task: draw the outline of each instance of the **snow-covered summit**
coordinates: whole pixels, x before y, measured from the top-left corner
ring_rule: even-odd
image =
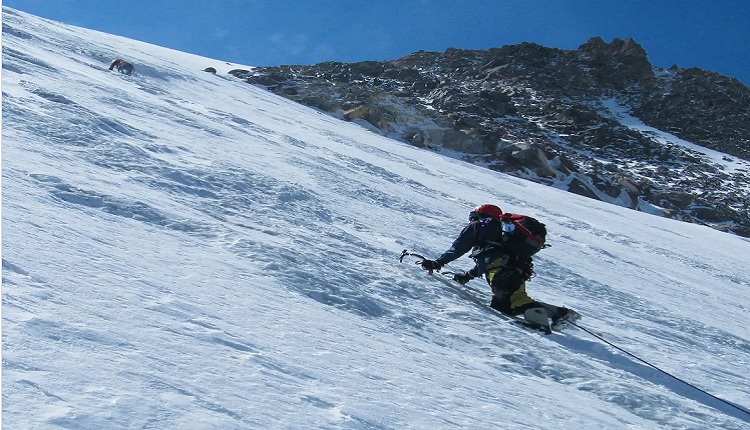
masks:
[[[749,406],[750,340],[744,317],[750,307],[750,243],[746,239],[597,202],[434,154],[370,133],[226,76],[234,65],[58,23],[3,8],[2,252],[3,426],[15,429],[58,428],[95,429],[145,428],[238,429],[272,428],[447,429],[749,428],[750,417],[737,408]],[[536,257],[537,276],[527,287],[535,298],[572,307],[584,314],[581,324],[610,341],[728,403],[691,388],[577,330],[548,337],[507,324],[486,307],[490,292],[480,279],[462,288],[397,258],[404,248],[432,257],[445,250],[461,228],[471,207],[488,201],[546,222],[552,247]],[[133,62],[137,75],[125,76],[106,70],[115,57]],[[452,271],[470,267],[464,258],[451,265]],[[216,67],[216,76],[201,70]]]

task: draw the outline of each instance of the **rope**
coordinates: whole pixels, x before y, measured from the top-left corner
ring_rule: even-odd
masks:
[[[608,345],[629,356],[664,374],[718,401],[722,402],[746,414],[750,415],[750,411],[749,411],[730,402],[713,395],[698,387],[688,382],[683,380],[672,374],[641,358],[621,348],[597,334],[585,328],[574,322],[568,322],[571,324],[584,331]]]
[[[629,356],[666,375],[706,395],[746,414],[750,415],[750,411],[747,410],[730,402],[716,396],[682,379],[633,354],[605,339],[599,335],[571,321],[569,323],[586,332],[604,343]],[[422,260],[426,259],[425,257],[419,254],[411,253],[404,249],[399,259],[402,263],[405,256],[412,256]],[[443,271],[442,275],[450,275],[455,274],[455,272],[447,271]],[[447,285],[453,286],[445,280]]]

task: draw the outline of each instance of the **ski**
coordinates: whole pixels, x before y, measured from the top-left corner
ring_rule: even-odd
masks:
[[[564,319],[553,325],[548,319],[548,323],[544,324],[540,318],[538,322],[535,322],[533,316],[528,319],[524,316],[518,315],[519,316],[504,314],[497,311],[494,312],[508,321],[520,325],[533,331],[537,331],[542,332],[548,335],[554,333],[560,333],[562,332],[571,325],[575,325],[575,322],[581,318],[579,313],[575,312],[573,317],[569,319]]]
[[[536,331],[541,332],[548,335],[552,334],[553,330],[550,326],[532,322],[527,320],[522,316],[518,316],[503,314],[496,311],[496,313],[510,322],[528,329],[532,331]]]
[[[573,310],[570,318],[566,318],[553,324],[547,313],[543,307],[532,308],[526,311],[523,316],[506,314],[489,307],[480,299],[466,289],[462,288],[445,278],[441,277],[435,277],[440,281],[462,297],[471,301],[478,305],[491,311],[502,318],[506,321],[522,326],[532,331],[542,332],[549,335],[555,332],[561,332],[569,325],[573,324],[582,316]],[[422,261],[426,258],[419,254],[410,252],[404,249],[399,257],[399,261],[403,262],[405,257],[410,256]],[[454,272],[445,271],[440,273],[447,276],[455,275]],[[432,274],[432,270],[428,273]]]

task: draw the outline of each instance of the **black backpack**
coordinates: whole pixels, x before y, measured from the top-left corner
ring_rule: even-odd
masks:
[[[545,245],[547,232],[545,224],[532,217],[521,215],[505,213],[499,216],[499,219],[506,224],[514,226],[512,228],[504,228],[503,248],[517,256],[519,260],[525,259],[535,254],[540,250],[550,245]]]

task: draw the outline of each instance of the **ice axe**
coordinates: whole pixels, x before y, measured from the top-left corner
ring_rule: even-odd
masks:
[[[421,264],[422,261],[427,260],[427,258],[419,254],[410,252],[408,250],[404,249],[401,254],[399,259],[402,263],[405,256],[411,256],[419,259],[420,261],[415,262],[415,264]],[[428,273],[428,274],[432,275],[434,270],[430,269],[429,268]],[[452,272],[445,272],[442,274],[452,274]],[[440,269],[437,269],[438,272],[440,272]]]

